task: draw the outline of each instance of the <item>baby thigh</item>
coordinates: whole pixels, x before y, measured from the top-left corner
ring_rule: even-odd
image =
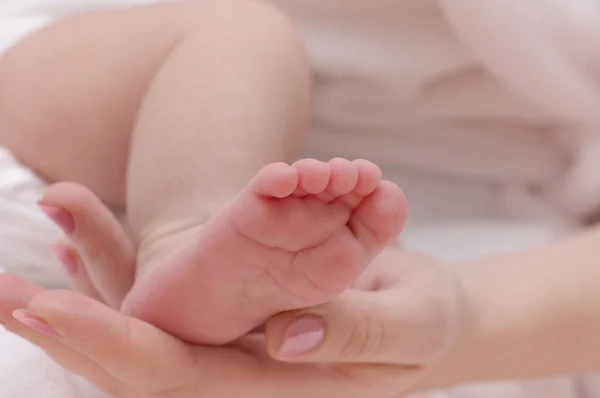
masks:
[[[25,38],[0,58],[0,145],[8,148],[23,162],[51,182],[65,180],[84,184],[110,205],[123,206],[125,197],[125,183],[131,137],[139,109],[149,86],[173,47],[200,23],[200,16],[206,15],[207,9],[215,4],[228,2],[204,1],[200,2],[180,2],[142,7],[92,12],[63,19]]]

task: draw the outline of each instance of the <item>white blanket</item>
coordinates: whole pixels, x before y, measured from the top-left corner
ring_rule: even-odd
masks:
[[[405,29],[395,29],[396,39],[403,43],[426,42],[434,37],[435,57],[427,59],[430,67],[464,57],[474,60],[498,84],[523,100],[541,115],[555,117],[548,122],[565,141],[558,147],[518,138],[519,130],[506,125],[504,138],[487,140],[474,134],[462,136],[461,146],[448,144],[462,127],[445,125],[446,137],[423,129],[393,145],[373,145],[374,140],[357,137],[354,146],[386,161],[401,159],[389,172],[408,190],[413,217],[403,238],[404,245],[450,259],[465,258],[537,244],[567,233],[578,227],[579,216],[597,208],[600,195],[599,160],[600,136],[595,128],[600,124],[600,3],[596,0],[378,0],[372,2],[411,15]],[[60,269],[45,248],[59,236],[59,232],[35,209],[34,203],[43,189],[43,182],[15,162],[6,151],[0,150],[0,267],[51,287],[64,285]],[[61,370],[36,348],[0,330],[0,398],[96,398],[98,393],[81,380]],[[600,396],[600,384],[589,376],[531,383],[506,383],[457,389],[452,391],[426,394],[426,398],[580,398]],[[0,4],[0,52],[24,33],[44,24],[65,13],[124,2],[87,2],[72,0],[6,0]],[[523,190],[506,190],[500,196],[494,184],[482,183],[481,170],[493,162],[509,165],[509,175],[518,182],[533,177],[554,183],[545,200],[538,200]],[[490,96],[483,86],[464,82],[450,92],[458,97],[466,91],[474,95],[468,107],[506,107],[507,98]],[[457,104],[448,99],[440,103],[415,104],[404,116],[440,114]],[[440,180],[414,172],[414,164],[425,167],[433,163],[437,172],[447,170],[452,177]],[[296,9],[318,3],[314,0],[276,0],[293,14]],[[567,174],[554,179],[561,163],[556,155],[564,153],[564,147],[573,161]],[[338,61],[331,58],[337,47],[329,52],[311,51],[314,62],[329,65]],[[371,7],[365,0],[346,0],[348,19],[361,7]],[[316,111],[332,109],[327,96],[321,93]],[[313,148],[323,148],[332,140],[325,134],[316,137]],[[469,147],[453,158],[439,157],[444,151]],[[303,27],[309,42],[320,38],[308,25]],[[518,142],[504,159],[500,151],[511,142]],[[486,169],[487,177],[506,173],[506,166],[501,171]],[[322,2],[321,7],[340,7],[337,1]],[[340,118],[352,119],[352,113],[342,108]],[[368,67],[379,68],[376,56]],[[409,169],[402,168],[402,159],[408,159]],[[415,60],[407,57],[397,61],[409,63]],[[514,114],[527,121],[527,117],[514,110]],[[517,153],[518,159],[507,159]],[[464,218],[466,213],[476,216]]]
[[[0,54],[11,46],[22,37],[35,30],[42,28],[58,18],[75,13],[100,9],[105,9],[109,7],[119,7],[150,3],[153,0],[87,0],[83,1],[75,0],[2,0],[0,3]],[[155,0],[158,1],[171,1],[169,0]]]
[[[19,165],[13,157],[4,149],[0,147],[0,272],[7,270],[49,287],[66,287],[66,280],[57,261],[50,254],[47,245],[56,241],[60,236],[60,231],[48,221],[42,213],[36,208],[35,203],[40,197],[45,184],[30,171]],[[63,370],[39,349],[28,342],[0,328],[0,398],[98,398],[102,396],[85,381]]]

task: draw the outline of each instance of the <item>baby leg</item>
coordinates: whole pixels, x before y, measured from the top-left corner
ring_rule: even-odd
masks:
[[[398,189],[385,184],[380,190],[379,176],[369,163],[358,167],[346,161],[343,167],[307,162],[283,169],[283,185],[294,185],[277,209],[263,206],[281,194],[266,188],[280,177],[267,169],[225,210],[219,213],[263,164],[292,157],[305,126],[309,89],[309,75],[300,42],[285,19],[262,3],[232,0],[219,2],[186,2],[152,7],[90,14],[67,20],[21,43],[0,64],[0,81],[7,81],[6,114],[1,116],[10,130],[21,133],[5,139],[18,155],[51,179],[80,181],[112,204],[123,204],[126,196],[130,223],[140,246],[138,257],[138,279],[123,309],[191,341],[224,342],[239,336],[274,311],[323,302],[350,284],[381,246],[397,234],[403,215],[403,201]],[[247,219],[238,225],[226,223],[231,214],[251,215],[262,210],[262,217],[250,222],[265,226],[283,209],[308,205],[313,210],[296,212],[302,218],[332,212],[325,221],[315,220],[315,246],[335,236],[353,245],[353,233],[367,239],[365,224],[348,221],[386,219],[362,255],[350,260],[348,246],[334,239],[334,250],[321,250],[321,256],[305,256],[313,266],[325,264],[319,275],[335,287],[315,295],[307,269],[285,269],[295,264],[264,250],[264,231],[252,231],[250,245],[224,260],[223,244],[239,238],[233,227],[249,225]],[[337,185],[329,200],[345,195],[351,202],[328,205],[326,191],[330,184]],[[256,279],[256,275],[286,275],[285,283],[300,289],[281,289],[281,278]],[[259,252],[265,269],[247,266],[247,258]],[[359,207],[363,200],[378,191],[368,206]],[[259,285],[259,299],[251,300]],[[285,228],[268,232],[290,233]],[[304,240],[293,251],[302,251]],[[336,275],[335,269],[347,270]]]
[[[8,147],[24,162],[52,182],[66,180],[80,183],[90,188],[104,201],[117,206],[125,206],[127,170],[130,169],[129,199],[135,231],[139,234],[155,218],[177,218],[183,213],[188,216],[198,209],[206,214],[206,205],[230,200],[259,168],[272,161],[285,160],[292,155],[299,142],[306,123],[310,85],[309,73],[301,44],[289,22],[281,15],[262,2],[242,0],[191,1],[85,14],[63,20],[25,39],[0,58],[0,144]],[[190,196],[191,191],[200,196],[166,210],[173,197]],[[181,212],[175,217],[169,211]]]

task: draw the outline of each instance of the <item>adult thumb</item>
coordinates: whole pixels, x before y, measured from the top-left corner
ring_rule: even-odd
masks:
[[[274,317],[267,323],[266,332],[267,344],[270,355],[277,360],[289,362],[328,363],[373,363],[412,366],[426,365],[440,355],[447,345],[454,328],[452,324],[455,318],[449,305],[444,299],[415,295],[401,289],[392,289],[378,292],[369,292],[354,290],[349,290],[332,302],[303,311],[283,313]]]

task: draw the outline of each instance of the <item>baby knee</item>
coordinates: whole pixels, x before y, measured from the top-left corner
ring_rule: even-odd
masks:
[[[189,6],[195,8],[191,14],[188,36],[202,36],[211,40],[211,46],[240,46],[239,48],[246,49],[249,55],[259,56],[265,60],[277,57],[280,64],[304,74],[308,75],[309,68],[304,43],[293,21],[282,11],[265,1],[249,0],[212,0],[200,2],[191,2]],[[252,49],[260,49],[260,53],[252,52]],[[262,60],[254,58],[258,63]]]

